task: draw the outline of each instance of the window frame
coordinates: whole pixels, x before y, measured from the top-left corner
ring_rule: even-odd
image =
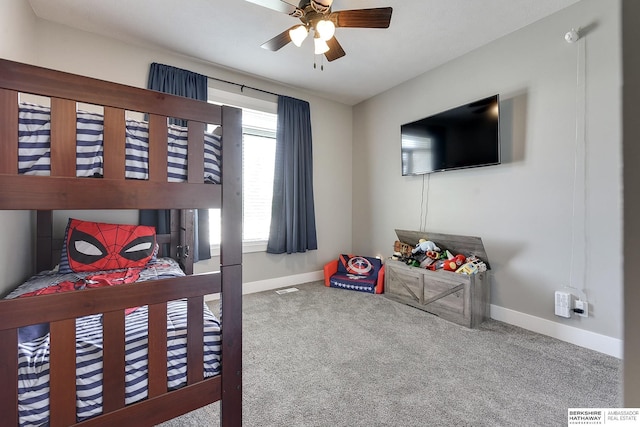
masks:
[[[277,99],[273,99],[273,95],[267,95],[264,97],[269,99],[250,97],[243,93],[241,94],[226,91],[212,86],[209,79],[208,98],[209,103],[230,105],[242,109],[249,109],[277,115]],[[242,245],[242,253],[266,252],[268,240],[243,240]],[[276,132],[267,132],[248,126],[243,126],[242,130],[243,138],[245,133],[265,137],[276,137]],[[220,243],[210,244],[211,256],[220,256]],[[243,213],[243,224],[244,222],[244,211]]]

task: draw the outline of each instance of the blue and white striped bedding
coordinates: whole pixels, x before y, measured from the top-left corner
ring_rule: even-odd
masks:
[[[77,415],[79,421],[100,414],[102,410],[102,315],[92,315],[76,319],[76,373]],[[19,364],[19,407],[20,427],[47,425],[49,413],[49,333],[42,337],[29,342],[20,343],[18,348]],[[126,405],[147,398],[147,327],[148,309],[144,305],[125,317],[126,355]],[[169,301],[167,309],[168,359],[168,388],[173,389],[186,385],[186,300]],[[220,373],[220,323],[205,305],[204,320],[204,332],[205,376],[210,377]],[[161,258],[151,262],[141,277],[140,281],[184,275],[174,260]],[[47,283],[46,276],[50,276],[55,281],[70,280],[69,275],[50,273],[35,276],[8,296],[9,298],[41,288]],[[61,280],[58,276],[68,276]]]
[[[23,102],[19,106],[19,125],[18,170],[19,174],[36,175],[50,175],[50,108]],[[104,119],[102,114],[77,111],[76,156],[76,177],[89,177],[103,175],[103,139]],[[126,119],[125,177],[132,179],[148,179],[148,122]],[[187,180],[187,129],[176,125],[168,125],[168,182],[182,182]],[[205,132],[205,153],[204,176],[206,182],[219,184],[221,180],[221,138],[217,135]]]

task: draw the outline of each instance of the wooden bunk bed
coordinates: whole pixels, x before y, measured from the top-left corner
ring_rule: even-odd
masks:
[[[192,221],[188,214],[198,208],[220,208],[222,220],[220,271],[125,285],[0,301],[0,403],[1,425],[19,426],[18,401],[18,329],[28,325],[48,323],[50,328],[49,426],[76,425],[76,318],[101,313],[104,346],[102,397],[103,413],[77,424],[82,426],[154,425],[221,399],[221,426],[240,426],[242,413],[241,241],[242,219],[241,111],[233,107],[221,106],[0,59],[0,210],[31,210],[36,212],[36,246],[34,264],[38,271],[52,268],[60,258],[52,255],[60,242],[52,238],[52,214],[53,210],[171,209],[173,227],[168,236],[158,236],[158,243],[169,243],[172,257],[183,256],[185,243],[177,240],[181,234],[189,238]],[[50,97],[51,121],[50,177],[18,174],[18,99],[20,92]],[[124,329],[125,308],[148,305],[148,398],[135,403],[125,405]],[[76,106],[78,102],[102,106],[104,113],[104,174],[98,178],[77,178],[75,164],[76,140]],[[187,299],[187,385],[176,390],[167,391],[167,303],[182,298]],[[124,127],[126,110],[148,114],[149,137],[148,180],[125,179]],[[211,377],[203,376],[203,295],[221,293],[221,374]],[[188,119],[188,178],[186,182],[167,182],[167,117]],[[222,125],[222,184],[205,183],[203,177],[203,134],[206,124]],[[186,271],[193,269],[186,258]]]

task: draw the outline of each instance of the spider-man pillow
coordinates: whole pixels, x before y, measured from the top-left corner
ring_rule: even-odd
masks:
[[[151,226],[112,224],[86,221],[70,218],[65,233],[59,269],[60,273],[77,272],[99,271],[138,267],[144,267],[154,255],[156,244],[155,228]]]

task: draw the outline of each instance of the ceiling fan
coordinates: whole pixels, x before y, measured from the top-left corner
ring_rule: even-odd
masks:
[[[288,29],[261,45],[265,49],[273,51],[279,50],[290,42],[299,47],[312,29],[314,34],[314,50],[316,54],[324,54],[328,61],[333,61],[342,57],[346,54],[339,42],[334,37],[335,28],[389,28],[392,12],[392,7],[348,10],[343,10],[334,12],[330,9],[334,0],[300,0],[298,7],[284,0],[246,0],[250,2],[300,19],[301,23]]]

